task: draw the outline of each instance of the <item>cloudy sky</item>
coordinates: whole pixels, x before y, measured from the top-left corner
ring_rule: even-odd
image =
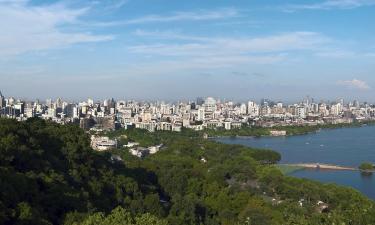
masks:
[[[282,1],[278,0],[256,1],[192,0],[186,1],[164,0],[107,0],[95,1],[73,0],[52,1],[42,0],[0,0],[0,90],[7,96],[32,98],[62,97],[76,100],[91,97],[101,99],[110,97],[130,99],[193,99],[198,96],[210,96],[238,100],[267,98],[290,101],[299,100],[308,94],[318,99],[355,98],[375,102],[375,0],[308,0]]]

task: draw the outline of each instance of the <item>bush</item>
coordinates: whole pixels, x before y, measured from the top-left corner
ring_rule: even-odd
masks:
[[[368,162],[363,162],[365,163],[362,163],[359,167],[360,170],[365,171],[370,171],[374,170],[374,166],[373,164]]]

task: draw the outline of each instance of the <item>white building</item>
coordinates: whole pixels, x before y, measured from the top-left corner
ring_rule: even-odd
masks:
[[[115,148],[117,148],[117,140],[110,140],[109,137],[100,137],[93,135],[91,137],[91,145],[94,150],[100,151],[104,151],[109,150]]]
[[[304,107],[297,107],[296,110],[297,117],[302,118],[300,119],[305,119],[306,117],[306,108]]]
[[[211,97],[209,97],[205,100],[204,105],[205,112],[206,111],[212,112],[216,110],[216,103],[217,103],[215,99]]]

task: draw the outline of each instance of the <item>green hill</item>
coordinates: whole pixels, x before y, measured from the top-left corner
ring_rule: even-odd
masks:
[[[62,224],[66,225],[81,224],[135,224],[139,225],[154,224],[188,225],[247,224],[375,224],[375,203],[352,189],[284,176],[273,164],[280,160],[280,155],[276,152],[249,148],[237,145],[226,145],[203,139],[187,130],[180,133],[162,132],[150,133],[140,130],[119,131],[109,134],[113,136],[126,135],[128,140],[137,141],[143,145],[164,144],[162,151],[142,159],[131,156],[125,148],[102,153],[93,151],[90,147],[89,136],[75,125],[61,125],[37,119],[20,122],[0,118],[0,224]],[[328,207],[323,213],[317,201],[323,201]],[[121,156],[122,161],[113,160],[112,154]]]

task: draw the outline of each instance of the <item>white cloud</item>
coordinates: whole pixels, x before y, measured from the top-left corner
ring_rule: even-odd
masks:
[[[310,32],[293,32],[261,37],[241,37],[237,38],[231,37],[207,37],[187,35],[172,31],[148,31],[138,30],[133,33],[141,38],[152,39],[152,44],[135,45],[128,47],[128,51],[141,57],[148,57],[147,60],[151,58],[152,63],[146,63],[142,64],[142,68],[147,68],[147,71],[163,71],[168,70],[181,71],[199,69],[235,68],[238,66],[261,65],[278,63],[289,59],[289,53],[293,51],[314,51],[332,40],[318,33]]]
[[[333,50],[318,52],[314,55],[321,57],[330,58],[344,59],[348,58],[352,58],[360,56],[361,55],[355,52],[344,50],[337,50],[331,49]],[[365,54],[364,56],[366,56]]]
[[[222,38],[216,38],[189,36],[171,32],[147,32],[138,30],[135,34],[137,35],[172,40],[184,40],[189,42],[187,43],[156,44],[142,45],[131,46],[128,50],[134,53],[145,54],[169,56],[216,56],[220,55],[224,56],[229,55],[255,54],[262,53],[278,53],[286,51],[303,50],[311,50],[319,48],[323,44],[330,42],[330,39],[318,33],[310,32],[294,32],[262,37]]]
[[[363,57],[365,53],[355,52],[337,47],[338,42],[319,33],[302,31],[276,34],[267,36],[249,37],[242,36],[237,38],[232,36],[224,37],[217,37],[186,35],[182,33],[171,30],[163,31],[147,31],[139,29],[132,33],[142,39],[142,42],[151,44],[134,45],[127,48],[128,51],[140,57],[147,57],[142,66],[132,72],[146,74],[150,71],[163,74],[179,71],[213,69],[234,68],[273,64],[287,63],[294,62],[296,56],[308,54],[312,56],[330,58],[342,58]],[[357,88],[365,89],[370,88],[356,79],[351,86],[356,85]],[[340,81],[341,85],[349,86],[349,81]]]
[[[25,4],[30,1],[28,0],[0,0],[0,4],[5,4],[18,5]]]
[[[195,21],[204,20],[210,20],[223,19],[238,16],[238,13],[236,9],[228,8],[224,9],[220,9],[212,11],[203,10],[187,12],[177,12],[169,16],[153,15],[146,16],[139,18],[127,21],[128,24],[137,24],[141,23],[158,22],[171,22],[176,21],[191,20]]]
[[[157,39],[177,40],[196,41],[209,41],[213,39],[211,38],[198,36],[194,36],[182,34],[175,31],[148,31],[140,29],[138,29],[131,34],[141,37],[145,37]]]
[[[375,57],[375,53],[369,52],[365,52],[355,51],[340,49],[330,48],[332,49],[321,49],[324,51],[319,51],[314,54],[315,56],[327,58],[338,59],[357,59],[359,58],[364,59],[368,59],[374,57]]]
[[[97,0],[93,1],[84,1],[83,0],[84,4],[89,5],[92,10],[100,10],[101,12],[106,11],[112,11],[120,9],[124,7],[129,1],[130,0]],[[79,1],[75,1],[78,2],[79,4]],[[74,0],[73,2],[75,2]]]
[[[291,12],[299,10],[320,10],[341,9],[352,9],[360,7],[371,6],[375,5],[375,0],[327,0],[322,2],[309,4],[295,4],[284,7],[284,11]]]
[[[135,75],[163,75],[167,74],[192,72],[195,73],[200,73],[205,70],[217,70],[221,71],[227,69],[231,69],[235,66],[236,70],[240,66],[246,66],[254,64],[265,64],[269,64],[279,62],[283,60],[284,56],[282,55],[270,55],[266,56],[225,56],[207,57],[209,58],[202,57],[194,58],[194,57],[181,60],[177,59],[171,60],[166,60],[154,61],[149,63],[145,62],[134,65],[129,65],[127,68],[127,73]]]
[[[131,34],[147,40],[152,40],[151,44],[135,45],[127,48],[132,53],[141,54],[151,56],[180,57],[208,57],[246,55],[258,56],[271,55],[278,55],[278,58],[282,53],[285,60],[285,53],[291,56],[302,52],[318,58],[333,59],[367,59],[374,56],[374,52],[363,52],[350,49],[339,41],[326,36],[320,33],[303,31],[284,33],[266,36],[254,37],[215,37],[186,35],[172,30],[166,31],[147,31],[139,29]]]
[[[362,90],[369,90],[370,88],[370,86],[364,81],[356,79],[351,79],[353,80],[342,80],[337,82],[338,85],[347,86],[345,87],[352,88]]]
[[[77,32],[66,32],[60,27],[62,26],[75,24],[80,16],[84,15],[88,10],[87,8],[73,9],[69,9],[62,4],[58,4],[38,6],[31,6],[28,1],[20,0],[4,1],[0,1],[0,13],[1,17],[0,22],[0,56],[4,57],[35,51],[40,51],[64,47],[74,44],[89,42],[107,41],[113,39],[113,36],[103,35],[94,35],[89,33]]]
[[[215,20],[226,19],[240,16],[238,10],[234,8],[221,8],[214,10],[207,10],[187,11],[183,11],[175,12],[169,15],[146,15],[138,18],[127,20],[122,21],[100,22],[92,23],[86,25],[92,25],[102,27],[119,26],[136,24],[155,23],[163,23],[181,21],[194,21]]]
[[[108,10],[116,10],[121,8],[128,3],[128,0],[111,0],[113,1],[109,1],[109,5],[105,8]]]

